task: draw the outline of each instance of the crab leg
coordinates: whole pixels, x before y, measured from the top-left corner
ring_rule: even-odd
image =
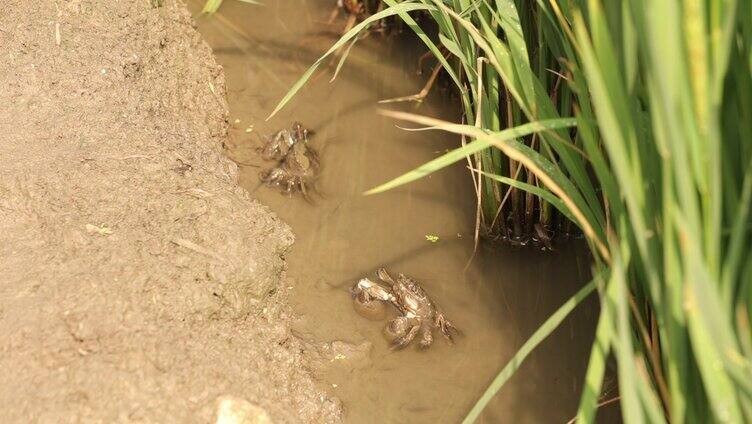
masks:
[[[430,347],[433,342],[433,332],[431,327],[424,322],[421,324],[420,331],[421,333],[420,346],[422,349],[426,349]]]
[[[391,349],[394,350],[398,350],[403,348],[410,344],[410,343],[415,337],[420,329],[420,325],[413,325],[408,332],[408,333],[403,336],[396,339],[393,343]]]
[[[451,342],[453,342],[452,331],[457,334],[461,334],[461,333],[452,322],[445,318],[444,314],[437,311],[435,318],[435,324],[441,331],[444,336]]]

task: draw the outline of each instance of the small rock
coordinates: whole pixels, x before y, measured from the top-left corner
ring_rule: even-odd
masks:
[[[113,234],[113,231],[108,227],[104,225],[98,226],[91,224],[86,224],[85,228],[86,228],[87,233],[92,234],[96,233],[100,235],[109,235]]]
[[[231,396],[221,396],[217,402],[217,417],[216,424],[271,424],[272,421],[268,413],[262,408],[244,399]]]
[[[332,357],[331,361],[348,360],[358,362],[366,361],[370,354],[372,347],[372,343],[368,341],[365,341],[359,344],[354,344],[341,341],[333,341],[330,345],[330,354]]]

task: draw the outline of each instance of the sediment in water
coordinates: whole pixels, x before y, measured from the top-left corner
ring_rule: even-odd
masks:
[[[223,156],[220,148],[227,130],[223,72],[195,31],[184,4],[168,0],[155,9],[148,0],[122,2],[108,1],[31,2],[12,0],[0,10],[0,105],[0,271],[0,370],[5,384],[0,385],[0,422],[65,421],[208,422],[214,418],[218,401],[232,395],[264,409],[276,422],[315,421],[338,421],[340,405],[314,388],[300,342],[289,332],[282,275],[284,267],[283,255],[294,239],[288,227],[236,185],[237,167]]]

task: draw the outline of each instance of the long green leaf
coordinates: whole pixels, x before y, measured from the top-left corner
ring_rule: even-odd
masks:
[[[500,182],[533,194],[545,200],[550,203],[566,217],[571,221],[575,221],[574,217],[566,206],[564,202],[549,191],[543,188],[530,184],[510,178],[489,173],[488,172],[478,171],[481,174]]]
[[[611,342],[614,335],[614,326],[611,314],[611,306],[609,302],[601,302],[601,309],[597,327],[596,328],[596,336],[591,348],[591,352],[586,374],[584,386],[577,414],[577,422],[584,423],[590,423],[594,422],[598,400],[600,396],[602,384],[606,368],[606,362],[609,356],[611,349]],[[606,291],[605,287],[600,290]]]
[[[463,421],[464,424],[469,424],[474,422],[488,403],[521,366],[528,355],[560,325],[578,305],[592,293],[596,289],[595,279],[582,288],[573,296],[568,300],[542,324],[524,344],[495,378],[467,415]]]
[[[476,140],[461,147],[453,150],[443,155],[424,164],[413,170],[365,192],[366,195],[377,194],[400,186],[424,177],[456,162],[464,159],[468,156],[493,146],[492,142],[485,140]],[[571,118],[559,118],[561,119],[529,123],[521,125],[517,127],[508,129],[492,134],[494,138],[499,141],[508,141],[538,132],[559,128],[571,127],[575,124],[575,120]],[[471,127],[456,124],[460,127],[471,128]]]
[[[316,70],[326,59],[329,56],[338,50],[362,31],[373,23],[390,16],[406,13],[419,10],[429,10],[433,9],[431,6],[406,2],[391,6],[377,13],[370,16],[356,25],[346,33],[326,52],[317,60],[308,69],[289,90],[271,113],[265,120],[269,120],[283,108],[305,84]]]
[[[401,112],[382,112],[386,115],[428,126],[435,126],[449,132],[467,136],[496,147],[511,159],[521,163],[543,183],[552,192],[563,201],[590,242],[597,247],[597,251],[606,261],[610,261],[610,253],[605,244],[602,228],[594,226],[597,222],[587,204],[573,184],[560,169],[540,154],[528,146],[497,134],[492,134],[472,126],[457,124],[417,115]],[[408,174],[410,179],[403,181],[406,176],[398,177],[397,182],[392,181],[369,191],[367,194],[383,191],[390,188],[421,177],[428,174],[432,166],[428,167],[424,166]],[[548,129],[543,127],[541,131]]]

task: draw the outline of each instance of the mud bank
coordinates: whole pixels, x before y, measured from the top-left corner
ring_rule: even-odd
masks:
[[[222,155],[221,146],[227,131],[224,74],[198,35],[183,4],[168,0],[162,7],[153,8],[150,1],[9,1],[0,10],[0,254],[0,422],[121,421],[168,422],[208,422],[214,420],[219,400],[230,395],[263,407],[275,422],[337,422],[341,406],[314,388],[303,346],[290,332],[283,257],[294,238],[288,227],[237,186],[237,167]]]

